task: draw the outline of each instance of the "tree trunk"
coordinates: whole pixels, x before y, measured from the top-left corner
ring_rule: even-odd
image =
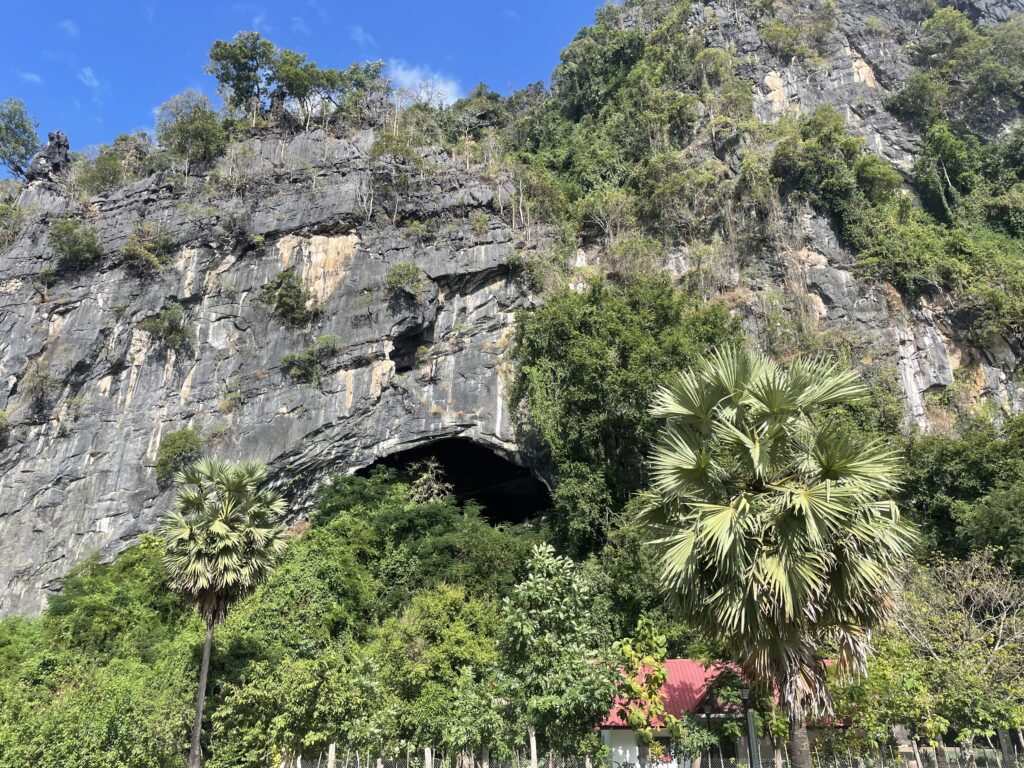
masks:
[[[916,765],[916,768],[925,768],[922,761],[916,738],[911,738],[910,741],[914,757],[914,761]]]
[[[649,745],[644,742],[638,745],[638,762],[639,768],[647,768],[649,759]]]
[[[789,749],[792,768],[813,768],[806,723],[802,721],[797,722],[791,717],[790,728]]]
[[[433,768],[433,755],[431,747],[424,747],[424,768]]]
[[[530,752],[530,761],[531,768],[539,768],[538,763],[537,742],[535,729],[532,725],[528,727],[528,733]]]
[[[485,744],[481,748],[481,768],[490,768],[489,751],[489,746]]]
[[[335,768],[336,764],[336,744],[333,742],[331,742],[328,747],[327,768]]]
[[[187,768],[200,768],[202,763],[201,738],[204,707],[213,637],[213,624],[208,621],[205,636],[195,709],[195,717],[192,731],[190,751],[187,762]]]
[[[964,759],[964,768],[976,768],[973,739],[964,739],[961,743],[961,747]]]
[[[935,750],[936,764],[937,768],[949,768],[948,756],[946,752],[944,742],[940,739],[935,745]]]
[[[777,741],[773,741],[774,761],[775,768],[783,768],[783,756],[781,743]]]
[[[999,744],[1003,763],[1003,768],[1016,768],[1016,758],[1013,747],[1011,735],[1009,731],[1001,728],[998,731]]]

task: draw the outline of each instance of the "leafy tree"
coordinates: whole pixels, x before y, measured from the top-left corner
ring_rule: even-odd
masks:
[[[37,132],[38,123],[28,114],[22,101],[12,98],[0,102],[0,160],[8,169],[12,175],[24,177],[33,156],[40,148]]]
[[[165,487],[169,485],[177,473],[199,460],[204,455],[205,449],[201,436],[197,430],[187,428],[169,433],[162,438],[158,447],[156,463],[156,473],[158,485]]]
[[[192,350],[196,342],[194,333],[189,326],[184,307],[176,301],[168,301],[158,313],[144,319],[137,324],[138,329],[148,333],[157,344],[165,350],[171,350],[181,353],[186,353]]]
[[[667,637],[658,634],[650,619],[641,618],[637,625],[635,636],[617,641],[612,652],[618,657],[619,677],[616,684],[617,696],[615,704],[619,717],[636,734],[639,747],[639,768],[647,768],[649,759],[658,760],[664,756],[660,744],[654,740],[655,727],[667,731],[674,740],[680,740],[684,727],[677,716],[667,712],[664,701],[663,688],[667,680],[667,673],[664,664],[667,653]]]
[[[532,767],[537,768],[539,743],[558,754],[578,754],[597,750],[595,727],[609,710],[614,692],[605,634],[590,614],[590,588],[571,559],[557,556],[549,545],[540,545],[534,549],[527,576],[503,602],[501,641],[502,661],[510,688],[508,696],[516,721],[525,725],[528,734]]]
[[[282,272],[275,278],[262,287],[257,298],[259,304],[267,309],[276,318],[286,325],[293,327],[301,327],[307,325],[321,313],[322,308],[314,295],[306,289],[292,268]]]
[[[215,159],[222,154],[227,144],[227,134],[218,116],[205,96],[193,90],[189,90],[172,98],[160,106],[157,114],[156,133],[160,145],[182,161],[186,176],[192,164],[207,162]]]
[[[855,439],[814,416],[827,406],[866,398],[867,390],[854,373],[823,362],[798,359],[785,369],[762,355],[731,346],[709,356],[659,390],[653,413],[667,422],[651,455],[652,485],[642,517],[664,561],[663,581],[683,616],[724,646],[752,679],[768,690],[779,690],[791,722],[791,758],[797,768],[811,768],[805,717],[830,710],[819,651],[827,645],[835,648],[838,670],[845,675],[862,671],[871,632],[891,613],[897,570],[914,549],[916,534],[900,517],[892,498],[897,482],[895,457],[878,441]]]
[[[89,156],[75,160],[75,179],[79,188],[88,195],[102,194],[142,178],[165,167],[166,156],[156,150],[150,135],[144,131],[131,134],[120,134],[111,145],[101,145]]]
[[[215,77],[221,85],[226,88],[230,105],[250,115],[254,126],[262,98],[269,93],[271,73],[278,60],[277,48],[257,32],[238,32],[231,42],[220,40],[214,42],[210,50],[207,72]],[[297,62],[290,57],[287,67],[297,66]]]
[[[551,524],[560,542],[575,553],[583,554],[596,550],[631,494],[640,486],[643,453],[655,430],[655,420],[647,414],[648,397],[672,370],[689,364],[711,347],[738,338],[738,325],[723,306],[711,304],[698,307],[692,297],[675,289],[667,275],[630,276],[621,284],[596,280],[580,292],[564,289],[548,297],[544,305],[518,323],[513,354],[518,365],[510,399],[521,425],[531,431],[550,454],[558,476]]]
[[[48,240],[57,258],[57,270],[61,272],[80,271],[94,265],[103,255],[95,230],[85,223],[74,219],[66,218],[53,221],[49,229]]]
[[[400,736],[409,743],[429,745],[443,743],[445,726],[452,714],[448,709],[452,693],[467,683],[474,685],[487,678],[495,668],[498,658],[496,639],[498,620],[495,604],[468,597],[460,588],[441,585],[417,594],[400,617],[389,619],[382,624],[370,652],[378,662],[384,679],[390,681],[402,703],[400,722]]]
[[[179,486],[174,509],[161,524],[161,534],[167,544],[165,560],[172,586],[194,603],[206,628],[188,767],[199,768],[202,762],[201,739],[208,670],[215,626],[223,621],[230,606],[257,588],[268,576],[276,559],[285,549],[287,538],[282,522],[287,504],[272,491],[263,488],[267,478],[267,466],[254,462],[228,464],[212,459],[203,459],[175,475]]]

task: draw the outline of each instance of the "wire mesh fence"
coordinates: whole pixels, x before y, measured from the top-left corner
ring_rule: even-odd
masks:
[[[1024,751],[1015,750],[1014,765],[1004,765],[1002,753],[997,749],[977,748],[971,752],[958,748],[946,747],[944,766],[933,748],[921,748],[916,756],[908,750],[898,751],[894,749],[877,750],[874,754],[830,754],[814,751],[811,758],[814,768],[922,768],[1024,768]],[[427,766],[420,751],[406,755],[378,759],[370,753],[345,752],[339,749],[333,759],[333,768],[532,768],[528,754],[518,754],[508,757],[483,759],[479,754],[434,755],[431,766]],[[546,756],[539,761],[538,768],[641,768],[637,762],[622,762],[575,756]],[[697,760],[679,758],[671,760],[667,768],[750,768],[746,758],[727,757],[713,753],[703,755]],[[331,759],[327,752],[291,756],[282,761],[279,768],[328,768]],[[791,768],[787,753],[783,752],[779,756],[762,754],[758,768]],[[659,768],[654,763],[647,768]]]

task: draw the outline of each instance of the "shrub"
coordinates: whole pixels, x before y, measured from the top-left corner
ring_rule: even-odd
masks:
[[[81,271],[88,268],[98,261],[102,254],[95,230],[83,222],[68,218],[54,220],[49,229],[49,242],[57,257],[57,272]]]
[[[25,215],[25,211],[16,204],[18,188],[14,182],[0,182],[0,249],[4,249],[12,245],[20,231]]]
[[[193,348],[195,341],[192,331],[188,328],[186,314],[183,306],[178,302],[170,301],[155,315],[146,318],[139,322],[137,327],[149,334],[164,349],[179,352],[187,352]]]
[[[263,286],[258,295],[257,302],[271,313],[279,321],[291,327],[301,327],[306,325],[322,313],[322,308],[315,296],[304,288],[295,271],[290,269],[282,272],[272,281]]]
[[[128,267],[139,273],[150,273],[158,271],[167,264],[174,247],[174,241],[167,233],[154,229],[145,222],[138,226],[122,249],[122,254]]]
[[[6,446],[10,430],[9,421],[5,410],[0,409],[0,449]]]
[[[342,350],[341,340],[337,336],[328,334],[318,337],[312,346],[300,353],[294,353],[283,356],[281,363],[281,369],[288,376],[294,380],[306,383],[317,383],[327,371],[327,363],[337,356]]]
[[[890,198],[902,185],[903,179],[899,172],[884,159],[874,154],[865,154],[855,163],[854,170],[857,184],[871,202],[878,203]]]
[[[390,266],[385,276],[385,291],[389,297],[393,298],[403,294],[415,297],[421,285],[421,273],[418,267],[409,263],[400,263]]]
[[[157,454],[156,465],[156,473],[158,485],[162,488],[166,488],[172,481],[176,473],[186,468],[204,456],[204,445],[199,432],[190,427],[167,434],[161,439]]]

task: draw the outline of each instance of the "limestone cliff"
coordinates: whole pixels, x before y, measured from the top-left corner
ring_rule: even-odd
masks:
[[[0,254],[0,406],[10,417],[10,436],[0,451],[0,614],[37,610],[69,569],[93,552],[108,557],[153,527],[172,495],[157,485],[153,464],[162,436],[187,426],[199,429],[221,458],[259,458],[270,464],[276,482],[302,497],[325,475],[366,466],[381,456],[440,437],[463,435],[523,464],[532,460],[520,450],[504,400],[506,353],[516,312],[536,300],[508,267],[512,254],[545,247],[544,230],[513,227],[504,213],[508,191],[479,169],[455,162],[440,150],[429,150],[394,216],[371,216],[372,131],[340,136],[316,130],[292,135],[265,133],[233,146],[217,165],[183,180],[165,172],[84,204],[71,199],[41,173],[20,196],[28,219],[11,248]],[[854,256],[840,246],[827,220],[809,211],[787,222],[786,246],[733,280],[740,312],[754,337],[765,333],[765,296],[782,294],[788,311],[859,338],[874,360],[895,365],[906,398],[908,422],[927,427],[926,394],[950,386],[958,366],[975,365],[977,393],[1016,411],[1024,402],[1024,391],[1014,376],[1022,351],[1010,340],[995,339],[984,349],[970,348],[949,306],[907,305],[890,286],[864,284],[853,273]],[[919,139],[882,105],[910,70],[905,53],[919,23],[901,4],[858,0],[838,2],[837,23],[821,63],[779,58],[760,39],[758,24],[737,2],[694,4],[694,19],[706,24],[711,45],[735,47],[753,91],[756,115],[764,122],[827,103],[838,107],[871,148],[902,169],[910,168]],[[54,259],[46,234],[53,218],[81,216],[95,228],[106,256],[102,268],[66,277],[48,287],[38,276]],[[291,268],[324,309],[307,328],[281,324],[256,300],[261,287]],[[153,277],[139,278],[117,255],[141,222],[157,227],[174,241],[173,263]],[[173,300],[182,305],[197,338],[191,352],[166,351],[137,325]],[[318,383],[295,382],[282,371],[281,360],[329,333],[343,344]],[[1024,0],[975,0],[962,6],[984,24],[1024,10]],[[390,266],[413,264],[422,274],[411,293],[389,294],[384,280]],[[32,367],[46,374],[48,407],[37,409],[24,384]],[[670,266],[683,273],[693,262],[685,248],[677,250]],[[585,249],[576,255],[577,266],[595,258]]]

